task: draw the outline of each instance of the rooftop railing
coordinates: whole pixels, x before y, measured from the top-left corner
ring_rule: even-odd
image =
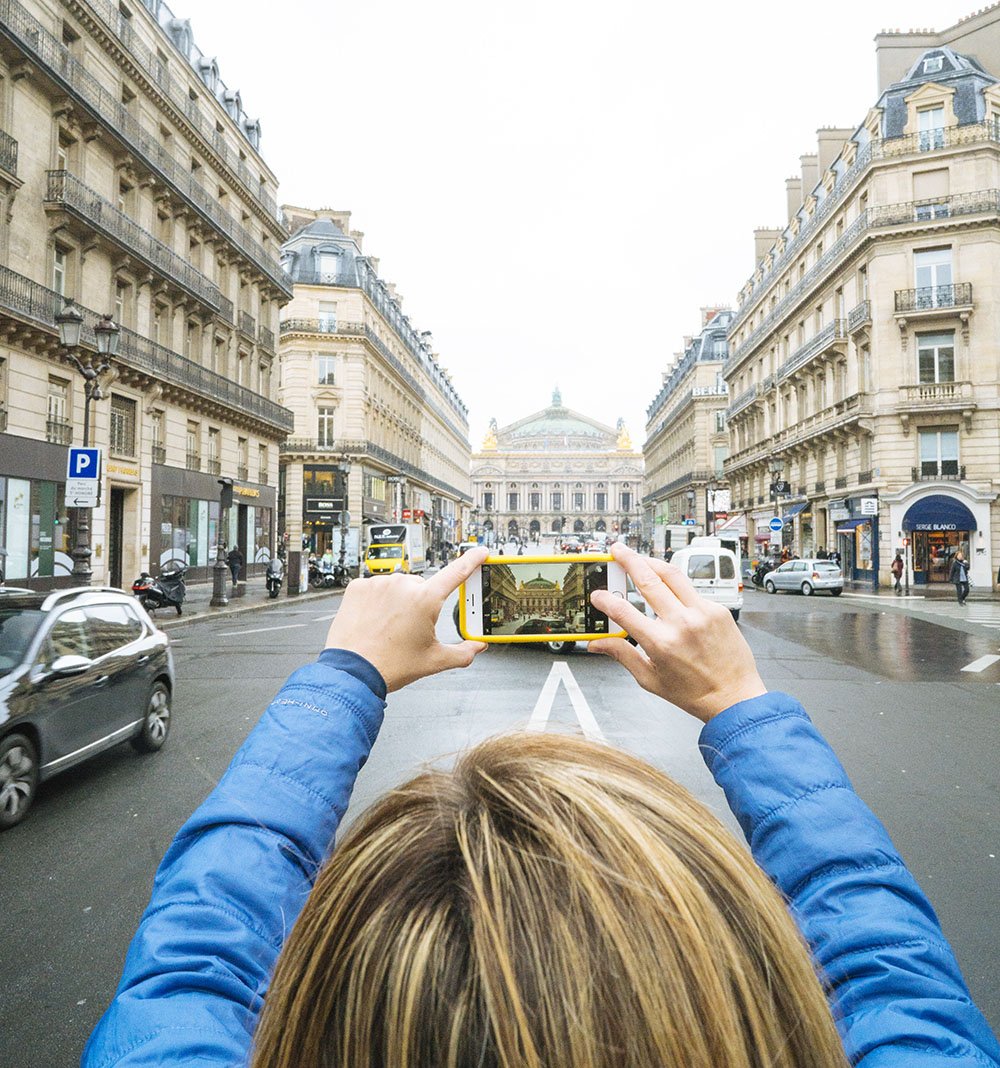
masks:
[[[218,288],[192,266],[116,207],[66,170],[47,171],[46,203],[59,205],[70,211],[164,276],[216,311],[221,307],[222,295]]]
[[[147,132],[119,99],[103,87],[91,73],[16,0],[0,0],[0,37],[7,37],[24,54],[34,60],[45,73],[75,100],[79,102],[148,167],[206,220],[224,234],[235,248],[272,281],[279,290],[291,297],[291,283],[274,257],[203,188],[187,169],[175,160],[155,135]]]
[[[287,433],[293,429],[294,417],[290,410],[122,326],[116,360],[156,379],[165,381],[239,412],[248,414],[267,424],[276,432]],[[63,309],[64,299],[61,295],[5,267],[0,265],[0,308],[57,335],[55,314]],[[87,308],[80,308],[85,316],[83,343],[96,349],[93,325],[101,316]]]

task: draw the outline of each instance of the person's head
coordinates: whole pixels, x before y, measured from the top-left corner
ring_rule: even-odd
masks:
[[[956,554],[956,558],[960,561],[964,561],[964,554],[960,549]]]
[[[808,952],[779,895],[745,850],[697,800],[666,776],[627,753],[563,736],[516,734],[488,741],[462,757],[452,773],[428,772],[386,795],[359,819],[325,866],[278,962],[256,1038],[253,1068],[623,1068],[744,1068],[760,1064],[788,1068],[848,1065]]]

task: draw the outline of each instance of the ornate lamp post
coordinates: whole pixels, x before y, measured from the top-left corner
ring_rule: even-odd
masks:
[[[474,507],[471,512],[472,526],[472,532],[475,536],[475,540],[479,541],[479,531],[478,522],[480,511],[478,507]]]
[[[213,592],[209,607],[226,607],[229,602],[226,592],[228,574],[229,570],[226,558],[226,537],[228,530],[229,511],[233,502],[233,478],[223,477],[217,480],[220,486],[220,508],[217,529],[217,555],[213,570]]]
[[[347,529],[349,524],[348,501],[348,479],[351,469],[349,458],[346,454],[342,457],[338,468],[342,481],[342,501],[340,517],[340,538],[339,567],[343,570],[345,566],[346,552]]]
[[[110,361],[117,354],[120,330],[108,314],[103,316],[94,327],[97,344],[97,353],[79,354],[84,317],[72,300],[67,300],[61,312],[55,316],[64,353],[84,379],[84,410],[82,444],[85,449],[90,445],[90,403],[103,398],[98,378],[111,367]],[[72,553],[74,563],[72,575],[82,585],[89,585],[92,579],[91,556],[90,508],[78,506],[75,510],[75,543]]]
[[[778,510],[778,488],[777,486],[778,478],[782,471],[783,465],[782,461],[780,457],[773,456],[768,459],[768,469],[771,477],[770,488],[773,515],[777,516]],[[779,543],[779,553],[780,551],[780,541]]]
[[[715,496],[717,484],[714,478],[711,478],[706,485],[706,534],[710,535],[715,533]]]

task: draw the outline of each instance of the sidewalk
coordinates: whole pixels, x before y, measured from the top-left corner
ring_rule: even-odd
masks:
[[[276,599],[269,598],[264,577],[255,577],[240,585],[241,594],[234,597],[232,584],[227,581],[226,595],[230,599],[227,606],[214,608],[210,607],[213,589],[213,582],[193,584],[188,586],[181,616],[177,616],[173,608],[160,609],[152,615],[157,626],[163,629],[169,629],[213,617],[226,617],[286,605],[322,599],[327,600],[335,597],[338,602],[344,590],[336,588],[305,592],[289,597],[285,584]]]

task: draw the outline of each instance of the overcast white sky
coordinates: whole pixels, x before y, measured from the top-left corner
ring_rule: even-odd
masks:
[[[817,126],[858,126],[877,97],[873,36],[883,28],[947,27],[974,10],[975,0],[846,0],[810,5],[797,0],[666,4],[661,0],[506,0],[488,5],[470,0],[281,0],[169,0],[176,16],[190,18],[198,47],[218,57],[223,80],[241,91],[247,112],[263,122],[263,154],[280,179],[280,202],[349,210],[385,280],[396,282],[413,325],[433,331],[436,348],[470,410],[471,444],[478,446],[491,415],[503,424],[546,406],[557,383],[567,405],[610,424],[623,415],[637,445],[644,439],[645,411],[684,335],[698,332],[700,305],[735,302],[738,289],[753,270],[753,228],[786,222],[784,178],[798,172],[800,155],[814,150]]]

